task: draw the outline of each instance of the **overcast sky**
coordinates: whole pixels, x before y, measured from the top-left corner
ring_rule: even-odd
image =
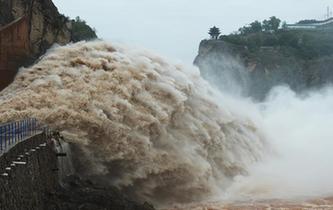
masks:
[[[221,28],[223,34],[228,34],[236,30],[240,27],[255,20],[262,20],[274,15],[289,23],[293,23],[302,19],[324,19],[328,5],[333,7],[333,0],[93,0],[53,0],[60,12],[73,18],[79,16],[87,21],[89,25],[96,28],[99,37],[106,40],[120,42],[152,49],[162,55],[188,63],[192,62],[197,53],[198,47],[200,40],[208,37],[207,31],[211,26],[215,25]]]

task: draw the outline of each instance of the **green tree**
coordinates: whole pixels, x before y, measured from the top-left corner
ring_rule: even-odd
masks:
[[[274,31],[274,32],[278,31],[279,28],[281,23],[281,20],[277,18],[274,16],[272,17],[268,20],[264,20],[262,26],[265,32],[266,31]]]
[[[211,37],[211,39],[218,39],[219,35],[221,34],[220,29],[215,26],[211,28],[210,28],[209,32],[208,32]]]
[[[239,29],[240,34],[245,35],[252,33],[252,31],[250,27],[246,26],[243,27]]]
[[[262,24],[262,27],[264,31],[270,31],[271,29],[271,25],[269,20],[264,20]]]
[[[276,30],[277,32],[279,28],[281,23],[281,20],[277,18],[275,16],[271,17],[269,23],[270,21],[271,29],[276,32]]]
[[[262,32],[262,24],[258,21],[256,21],[251,23],[250,22],[249,26],[245,26],[239,29],[240,34],[245,35],[247,35],[253,33],[257,33]]]
[[[74,20],[72,20],[72,41],[75,42],[81,41],[84,40],[90,40],[95,39],[97,38],[96,31],[89,26],[86,22],[79,17],[75,17],[77,18]]]
[[[252,30],[252,32],[257,33],[257,32],[261,32],[263,28],[262,29],[262,24],[258,21],[254,21],[256,22],[252,22],[250,25]]]

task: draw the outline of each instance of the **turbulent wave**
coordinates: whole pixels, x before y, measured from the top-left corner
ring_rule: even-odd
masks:
[[[123,46],[100,42],[82,43],[52,49],[34,66],[21,70],[12,84],[0,94],[0,118],[3,122],[28,117],[35,117],[61,132],[72,146],[72,154],[75,171],[80,175],[86,177],[93,177],[109,184],[114,185],[127,192],[134,198],[159,203],[187,202],[204,199],[229,185],[234,176],[247,173],[248,166],[260,158],[265,146],[263,137],[253,120],[256,111],[249,106],[243,106],[231,99],[220,95],[201,78],[197,69],[174,64],[152,53]]]
[[[333,90],[332,86],[325,87],[324,89],[307,92],[300,95],[293,92],[290,88],[281,86],[273,89],[265,102],[257,104],[257,108],[261,113],[262,122],[260,128],[266,131],[266,139],[274,150],[260,161],[250,166],[249,167],[247,176],[238,176],[234,177],[232,185],[225,190],[211,201],[205,201],[201,203],[194,203],[187,205],[181,205],[177,208],[171,208],[174,210],[187,209],[199,210],[210,209],[253,209],[254,205],[257,209],[333,209],[333,183],[332,179],[333,175],[332,164],[333,155],[332,151],[333,147],[333,133],[331,128],[333,116]]]

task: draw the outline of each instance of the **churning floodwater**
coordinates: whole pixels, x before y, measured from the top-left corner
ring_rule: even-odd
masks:
[[[35,66],[21,70],[12,84],[0,94],[0,119],[4,122],[29,117],[34,117],[60,131],[72,148],[71,154],[74,169],[79,175],[113,185],[124,191],[133,199],[150,201],[157,205],[169,205],[214,200],[314,196],[331,193],[333,169],[330,163],[333,157],[333,132],[331,128],[333,116],[333,92],[330,88],[299,97],[287,88],[276,88],[264,103],[255,103],[246,98],[232,96],[219,92],[201,77],[198,69],[175,64],[149,51],[99,41],[52,48]]]

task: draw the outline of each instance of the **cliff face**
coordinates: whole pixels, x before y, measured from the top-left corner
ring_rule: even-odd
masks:
[[[312,59],[305,59],[299,56],[299,50],[288,46],[261,47],[255,51],[249,50],[246,46],[231,44],[221,40],[205,40],[200,43],[199,53],[194,62],[200,69],[203,76],[208,80],[212,82],[223,91],[228,91],[228,88],[234,91],[238,88],[242,90],[242,95],[250,96],[258,100],[263,100],[272,87],[279,85],[289,85],[294,91],[299,92],[313,88],[319,88],[333,81],[333,75],[331,71],[333,64],[333,55],[320,56]]]
[[[40,56],[45,53],[47,49],[55,43],[62,45],[71,42],[71,24],[64,16],[60,15],[57,9],[51,0],[0,0],[0,79],[0,90],[7,86],[13,79],[16,74],[19,67],[30,64]]]
[[[30,16],[30,27],[29,31],[30,33],[30,37],[31,48],[33,55],[37,56],[43,54],[53,43],[65,44],[71,41],[70,22],[64,16],[60,15],[56,7],[51,0],[0,0],[0,6],[1,10],[0,17],[0,26],[3,26],[17,19],[27,15]]]
[[[248,85],[248,73],[246,69],[243,61],[241,52],[246,51],[244,47],[233,45],[223,41],[215,40],[205,40],[200,43],[199,54],[196,58],[194,62],[200,69],[202,76],[209,81],[224,91],[226,91],[238,94],[245,94],[243,87]]]
[[[1,88],[5,87],[11,80],[14,77],[19,66],[19,64],[23,64],[29,57],[30,50],[29,35],[29,19],[25,16],[20,18],[8,25],[0,29],[0,74],[1,78],[0,87]]]

